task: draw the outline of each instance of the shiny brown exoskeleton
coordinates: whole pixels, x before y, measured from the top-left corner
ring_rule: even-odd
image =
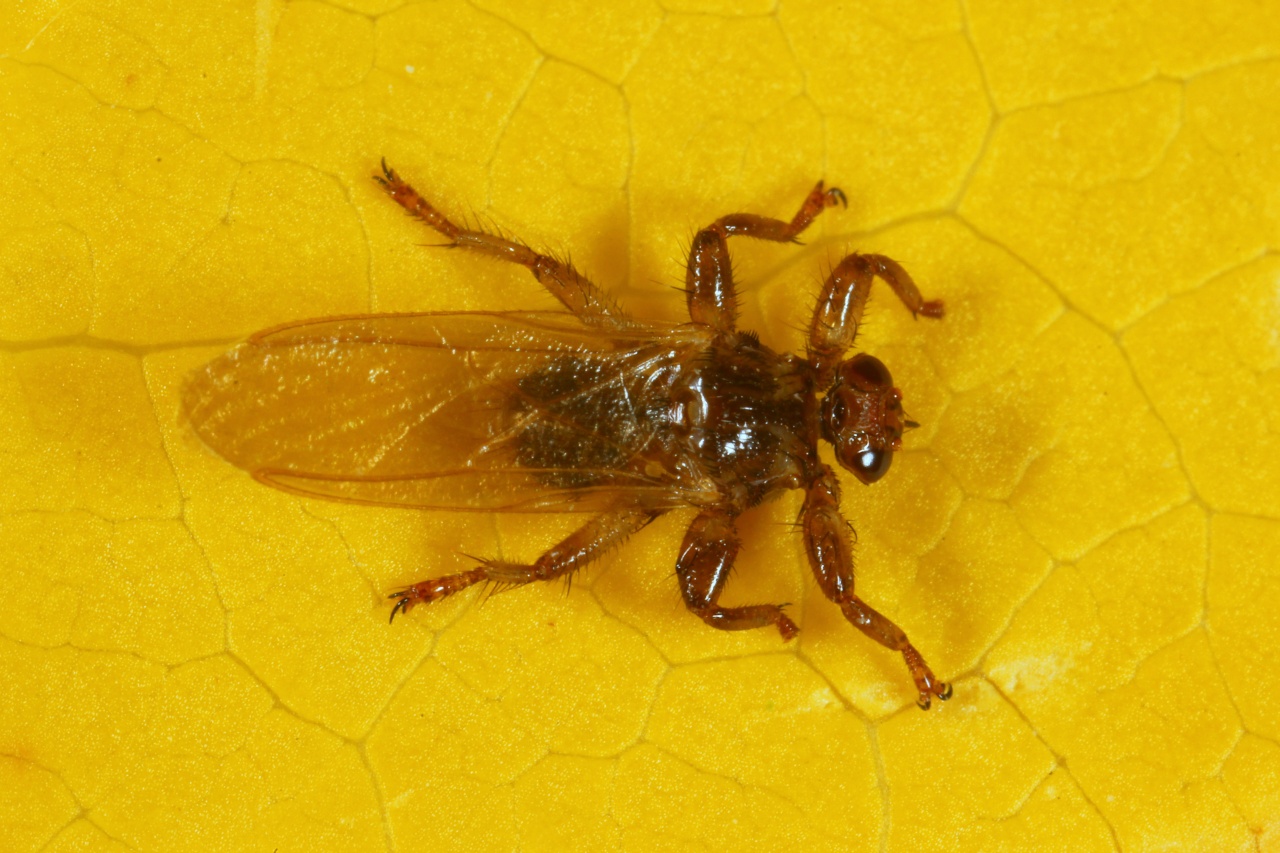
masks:
[[[851,529],[839,512],[839,479],[817,454],[819,439],[832,443],[838,462],[866,485],[885,475],[908,421],[886,366],[868,354],[844,358],[853,343],[874,277],[885,281],[914,315],[942,317],[942,303],[924,300],[910,277],[893,259],[852,253],[833,268],[823,287],[809,328],[807,357],[776,353],[735,325],[736,297],[727,245],[730,235],[793,243],[823,209],[846,202],[843,192],[818,182],[790,222],[748,214],[725,215],[695,235],[686,268],[688,325],[635,321],[572,266],[504,237],[458,226],[385,166],[378,180],[392,199],[457,246],[524,265],[569,312],[480,312],[373,315],[315,319],[265,331],[200,370],[187,389],[183,403],[196,430],[209,446],[268,485],[307,495],[381,505],[496,511],[590,511],[590,521],[528,565],[488,559],[469,571],[426,580],[394,592],[391,617],[480,583],[509,587],[534,581],[566,578],[667,511],[688,505],[698,509],[677,556],[676,572],[686,606],[712,627],[733,631],[773,625],[787,641],[799,630],[778,604],[723,608],[718,602],[739,547],[736,518],[783,488],[806,490],[800,521],[810,565],[822,590],[860,631],[904,656],[923,708],[952,694],[948,684],[937,679],[901,629],[854,594]]]

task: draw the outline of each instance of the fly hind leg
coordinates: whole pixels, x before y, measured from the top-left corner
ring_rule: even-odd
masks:
[[[757,605],[727,608],[719,605],[718,601],[739,548],[739,539],[731,517],[726,513],[709,509],[699,515],[687,531],[677,564],[677,574],[686,606],[710,626],[722,630],[744,630],[775,625],[785,642],[791,640],[798,631],[797,625],[783,612],[784,605]]]
[[[386,597],[397,600],[389,618],[393,621],[396,613],[406,613],[416,605],[434,602],[479,583],[488,582],[499,588],[507,588],[532,582],[568,577],[648,524],[658,513],[654,511],[629,506],[612,509],[597,516],[544,553],[532,564],[518,564],[495,560],[482,560],[480,566],[469,571],[423,581],[391,593]]]
[[[450,246],[460,247],[525,266],[548,291],[586,324],[608,328],[622,328],[630,323],[619,306],[587,278],[579,273],[567,262],[535,251],[522,243],[480,230],[469,229],[454,223],[432,205],[398,175],[383,160],[382,174],[374,176],[390,197],[404,208],[407,212],[450,240]]]

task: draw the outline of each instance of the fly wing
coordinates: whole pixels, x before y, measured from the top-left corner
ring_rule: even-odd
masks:
[[[186,388],[183,406],[196,432],[216,452],[265,483],[293,492],[353,502],[428,508],[530,511],[598,510],[614,503],[622,490],[656,508],[689,502],[690,496],[671,472],[638,456],[656,440],[652,405],[704,341],[696,328],[677,326],[644,326],[618,333],[586,328],[570,314],[549,312],[368,315],[310,320],[262,332],[200,369]]]

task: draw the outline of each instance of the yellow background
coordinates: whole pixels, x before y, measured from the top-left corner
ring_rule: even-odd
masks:
[[[0,750],[0,848],[7,850],[1030,850],[1280,850],[1280,259],[1280,9],[1275,2],[807,2],[440,0],[433,2],[23,2],[0,10]],[[678,319],[681,254],[696,227],[735,209],[789,216],[817,177],[844,188],[850,209],[826,213],[802,248],[735,244],[744,323],[777,347],[796,348],[824,267],[850,247],[892,254],[949,310],[943,322],[913,321],[885,290],[876,291],[860,345],[887,361],[920,428],[886,480],[867,489],[847,479],[845,509],[859,530],[860,592],[906,628],[956,696],[927,715],[915,710],[905,667],[848,626],[807,576],[791,494],[755,513],[726,603],[790,601],[802,634],[787,647],[771,631],[720,635],[683,611],[671,574],[687,512],[664,517],[573,585],[453,599],[387,626],[387,588],[467,566],[461,552],[530,558],[575,520],[384,511],[298,499],[261,487],[202,448],[176,414],[180,384],[195,367],[255,329],[300,317],[366,311],[550,307],[524,272],[440,249],[368,179],[383,154],[439,205],[563,252],[643,316]]]

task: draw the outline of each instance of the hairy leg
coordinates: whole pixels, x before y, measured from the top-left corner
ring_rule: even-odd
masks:
[[[533,564],[518,564],[486,559],[476,569],[423,581],[391,593],[386,597],[398,600],[391,613],[391,621],[400,612],[406,613],[418,604],[434,602],[478,583],[488,582],[502,588],[563,577],[568,577],[645,526],[660,513],[627,505],[613,509],[596,516],[543,554]]]
[[[696,518],[686,534],[677,563],[677,575],[686,606],[710,626],[723,630],[743,630],[775,625],[784,640],[791,640],[799,630],[783,611],[784,605],[758,605],[728,608],[719,606],[718,601],[739,548],[737,532],[732,519],[727,513],[708,509]]]
[[[810,487],[801,513],[807,552],[812,570],[824,594],[839,606],[848,620],[865,634],[886,647],[901,653],[918,690],[917,704],[927,711],[933,697],[943,700],[949,699],[952,693],[950,684],[937,680],[921,655],[908,640],[905,632],[890,620],[869,606],[854,593],[854,578],[849,526],[839,512],[835,474],[829,470]]]
[[[383,174],[374,176],[389,195],[409,213],[452,241],[450,245],[467,249],[525,266],[548,291],[586,324],[611,328],[626,327],[630,322],[619,306],[593,283],[574,269],[569,263],[535,251],[521,243],[479,230],[470,230],[456,224],[443,215],[387,165],[384,159],[382,164]]]
[[[943,317],[943,306],[941,300],[925,301],[911,277],[896,261],[881,255],[851,253],[833,268],[824,285],[812,318],[808,344],[810,359],[818,368],[821,377],[833,369],[854,341],[865,307],[872,282],[877,276],[887,283],[912,314],[935,318]]]
[[[844,194],[839,188],[824,189],[824,183],[819,181],[790,222],[751,214],[736,213],[722,217],[698,232],[694,239],[687,262],[686,287],[689,315],[694,322],[726,332],[733,331],[736,317],[736,296],[727,244],[728,236],[744,236],[776,242],[792,242],[808,227],[821,211],[836,204],[847,204]]]

